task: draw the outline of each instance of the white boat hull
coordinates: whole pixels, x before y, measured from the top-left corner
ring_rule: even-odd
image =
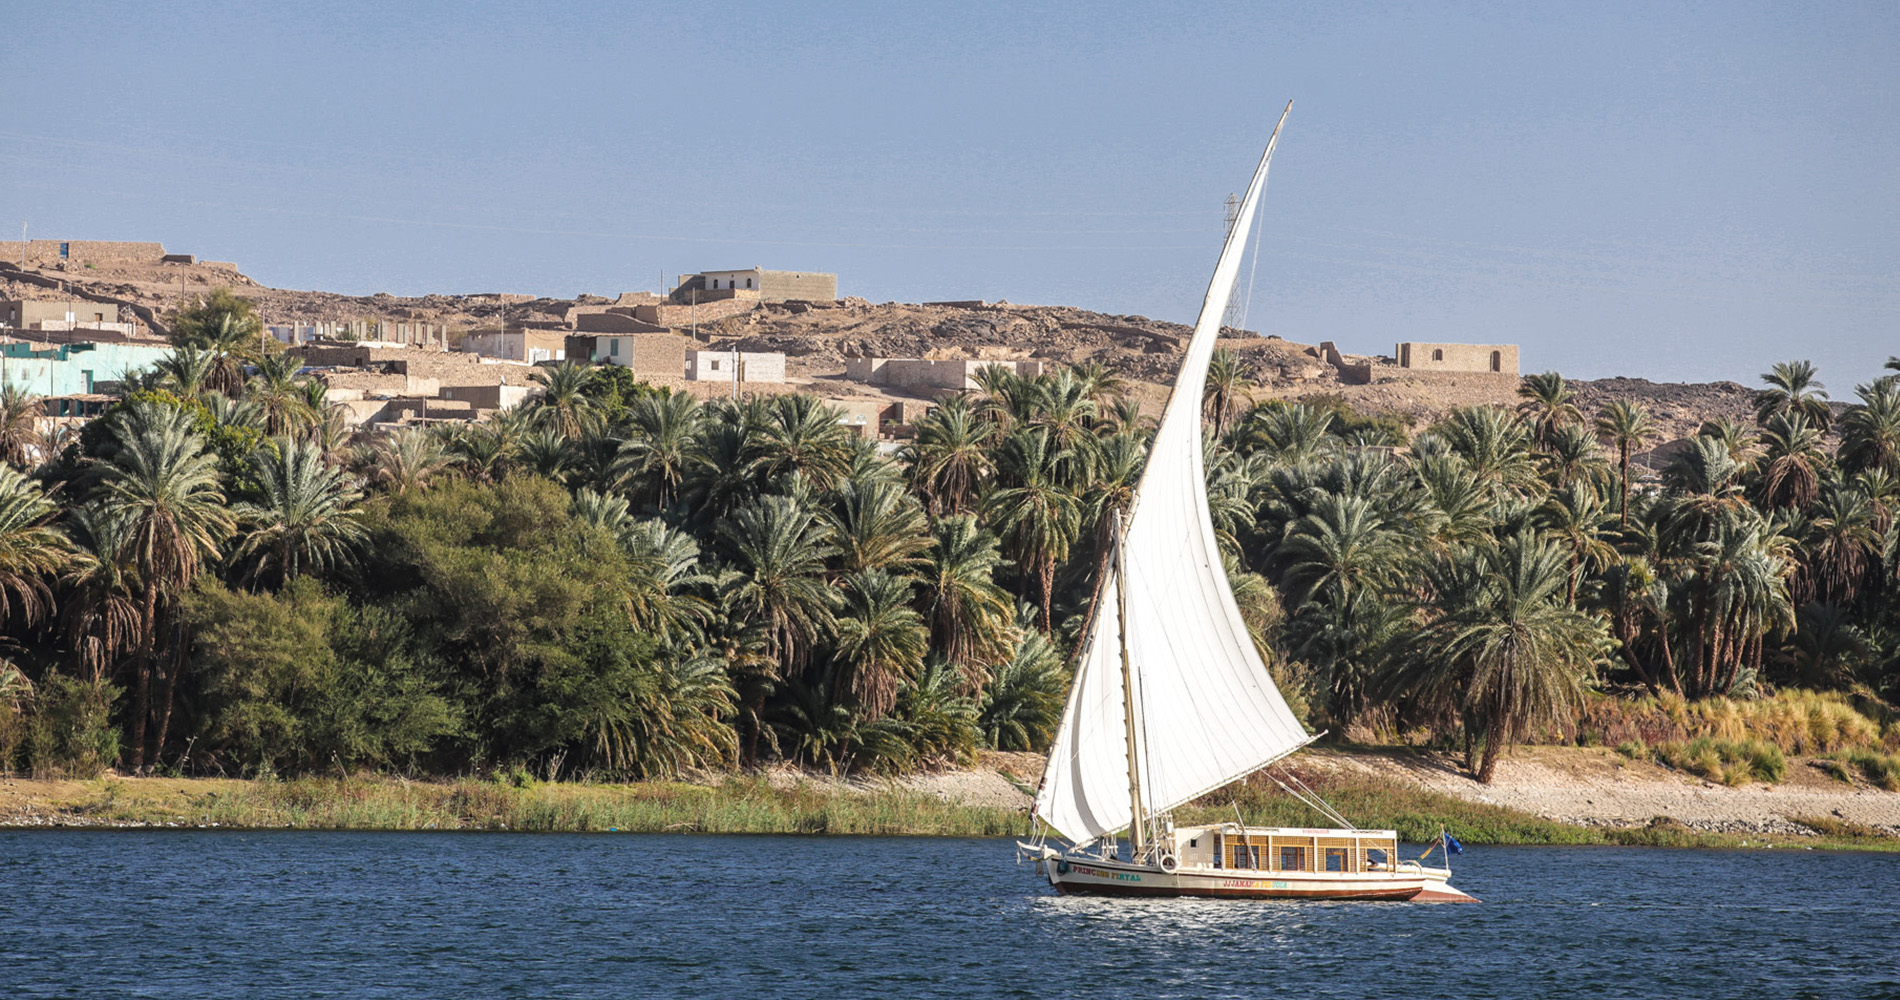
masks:
[[[1281,872],[1181,867],[1170,873],[1156,866],[1073,856],[1064,856],[1039,860],[1042,870],[1059,893],[1127,896],[1392,901],[1475,902],[1475,898],[1448,885],[1449,871],[1407,865],[1399,870],[1349,873],[1323,872]]]

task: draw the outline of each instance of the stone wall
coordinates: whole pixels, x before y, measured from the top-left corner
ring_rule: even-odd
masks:
[[[360,392],[365,398],[379,396],[393,397],[402,396],[435,396],[441,389],[440,380],[430,378],[421,378],[404,374],[389,374],[365,371],[319,373],[318,378],[330,389]]]
[[[29,266],[55,264],[61,260],[60,249],[63,244],[68,248],[67,260],[78,263],[111,264],[136,263],[159,263],[166,254],[162,244],[154,242],[73,241],[30,239],[25,246],[25,261]],[[0,242],[0,257],[15,262],[22,260],[22,244],[18,239],[8,242]]]
[[[614,307],[610,310],[579,314],[575,319],[575,330],[579,333],[655,333],[667,331],[669,327],[637,319],[632,310]]]
[[[443,386],[440,390],[440,398],[465,402],[479,410],[503,410],[510,409],[525,402],[535,391],[528,386],[482,385],[478,386]]]
[[[1043,363],[1037,360],[921,359],[904,359],[861,357],[846,359],[846,377],[868,384],[916,388],[962,390],[979,388],[975,376],[980,370],[993,366],[1001,366],[1012,369],[1021,377],[1033,377],[1042,373]]]
[[[812,301],[830,301],[838,298],[837,274],[806,272],[774,271],[762,271],[761,284],[761,297],[767,301],[805,300]]]
[[[1368,384],[1372,379],[1373,364],[1369,361],[1354,363],[1347,362],[1332,341],[1324,341],[1319,346],[1319,351],[1323,359],[1335,368],[1341,381],[1347,384],[1358,385]]]
[[[639,320],[665,327],[678,329],[687,328],[696,324],[702,326],[726,317],[743,314],[757,308],[760,300],[756,295],[749,297],[742,296],[734,298],[694,305],[666,304],[636,306],[635,315]]]
[[[1412,342],[1402,342],[1395,345],[1394,357],[1398,367],[1420,371],[1498,373],[1516,376],[1519,372],[1518,349],[1516,345],[1486,345]]]

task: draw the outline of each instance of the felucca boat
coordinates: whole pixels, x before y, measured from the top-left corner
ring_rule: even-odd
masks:
[[[1205,379],[1288,104],[1264,152],[1224,246],[1131,507],[1121,521],[1107,579],[1099,580],[1093,617],[1078,658],[1072,690],[1037,793],[1034,814],[1071,844],[1062,850],[1038,838],[1018,845],[1059,892],[1124,895],[1365,900],[1472,901],[1472,897],[1449,886],[1450,868],[1399,859],[1396,831],[1357,829],[1292,776],[1274,779],[1340,828],[1262,828],[1233,823],[1176,827],[1171,811],[1215,789],[1268,767],[1316,739],[1290,711],[1254,645],[1230,589],[1209,512],[1204,476],[1202,402]],[[1125,830],[1131,847],[1125,859],[1116,838]]]

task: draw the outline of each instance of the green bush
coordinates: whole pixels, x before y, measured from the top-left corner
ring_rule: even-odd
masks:
[[[122,691],[102,678],[93,680],[78,679],[53,671],[41,677],[26,720],[24,744],[30,771],[36,777],[95,777],[118,759],[120,734],[111,719],[113,704]]]
[[[212,755],[227,755],[242,768],[253,773],[294,774],[325,768],[387,767],[429,752],[439,740],[459,730],[457,709],[438,692],[439,684],[409,651],[404,621],[385,609],[355,609],[308,578],[299,578],[278,594],[233,592],[215,581],[201,581],[187,601],[186,616],[196,631],[195,670],[204,693],[203,750]]]

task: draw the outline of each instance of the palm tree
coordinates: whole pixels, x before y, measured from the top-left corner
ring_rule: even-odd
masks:
[[[1617,449],[1620,493],[1620,523],[1626,526],[1629,520],[1629,497],[1630,491],[1629,468],[1632,451],[1642,448],[1654,431],[1647,410],[1640,403],[1620,399],[1610,402],[1599,413],[1594,426],[1599,439]]]
[[[1518,533],[1497,544],[1474,549],[1465,558],[1432,573],[1438,613],[1420,634],[1419,652],[1399,671],[1399,687],[1430,702],[1454,706],[1465,720],[1467,739],[1482,738],[1482,756],[1475,762],[1466,757],[1480,783],[1491,783],[1500,749],[1519,742],[1534,729],[1573,720],[1592,682],[1593,667],[1607,639],[1601,621],[1569,607],[1560,597],[1569,576],[1563,550],[1528,533]]]
[[[1814,509],[1807,544],[1803,549],[1805,570],[1813,578],[1809,588],[1819,593],[1827,600],[1842,604],[1851,603],[1861,589],[1871,567],[1878,564],[1882,538],[1873,504],[1865,494],[1853,488],[1834,487],[1828,490]]]
[[[49,582],[78,560],[70,539],[49,524],[59,509],[33,482],[10,465],[0,465],[0,625],[17,615],[29,626],[51,613],[55,602]]]
[[[1069,681],[1061,653],[1047,636],[1025,623],[1008,660],[997,667],[984,689],[977,722],[986,742],[994,749],[1006,751],[1045,751],[1054,738],[1068,693]]]
[[[250,300],[235,296],[229,289],[220,288],[192,301],[170,317],[170,339],[175,347],[185,351],[207,351],[215,361],[203,376],[202,387],[232,395],[239,393],[244,387],[243,363],[260,359],[265,353],[261,320]]]
[[[40,397],[9,381],[0,386],[0,459],[17,469],[26,470],[41,456],[46,443],[39,430],[39,421],[44,415],[44,407]]]
[[[797,472],[821,490],[831,489],[848,473],[853,452],[851,444],[852,432],[839,422],[840,413],[821,398],[801,394],[778,396],[771,400],[760,429],[755,460],[757,471],[768,480],[782,480]]]
[[[524,434],[516,444],[514,456],[521,468],[535,475],[555,481],[560,481],[569,464],[571,453],[571,442],[552,427],[543,427]]]
[[[1839,458],[1843,466],[1851,470],[1881,468],[1900,474],[1900,380],[1887,377],[1867,386],[1857,386],[1860,403],[1850,408],[1842,419]]]
[[[1594,488],[1585,483],[1575,482],[1552,492],[1538,512],[1538,519],[1543,528],[1569,553],[1569,569],[1565,604],[1575,607],[1578,584],[1588,570],[1602,571],[1616,559],[1616,550],[1601,535],[1609,517],[1603,501]]]
[[[1702,423],[1696,433],[1697,438],[1711,439],[1719,443],[1731,458],[1745,469],[1751,468],[1759,457],[1761,449],[1753,428],[1726,416],[1722,416]]]
[[[739,506],[716,526],[735,572],[726,584],[723,601],[728,614],[759,624],[764,630],[768,652],[778,677],[786,677],[803,667],[811,647],[835,630],[838,594],[825,580],[825,562],[837,552],[822,521],[789,497],[768,494]],[[755,759],[759,732],[755,726],[748,739],[747,758]],[[755,718],[761,706],[752,705]]]
[[[1243,419],[1241,436],[1246,447],[1260,451],[1277,460],[1292,461],[1316,454],[1326,442],[1336,416],[1331,410],[1308,404],[1287,404],[1274,400],[1255,406]]]
[[[981,683],[986,667],[1008,654],[1012,641],[1012,602],[1004,590],[993,582],[996,571],[1006,565],[995,536],[982,528],[973,515],[951,515],[938,520],[932,530],[934,545],[926,552],[920,603],[932,628],[932,646],[961,670],[972,687]]]
[[[1081,504],[1074,494],[1059,484],[1053,472],[1057,456],[1046,432],[1040,429],[1015,433],[1006,439],[998,459],[999,468],[1013,485],[993,491],[984,503],[985,519],[992,523],[1017,564],[1040,584],[1041,627],[1045,633],[1052,629],[1055,569],[1066,557],[1081,528]]]
[[[1211,357],[1203,392],[1203,413],[1213,424],[1213,434],[1216,439],[1222,438],[1254,384],[1237,354],[1224,348],[1216,348]]]
[[[234,527],[220,486],[216,458],[193,428],[190,414],[158,404],[136,403],[124,411],[116,430],[120,448],[103,470],[101,495],[107,516],[128,521],[123,554],[136,573],[142,589],[130,763],[134,770],[143,770],[146,759],[146,723],[152,713],[151,686],[157,667],[160,607],[181,599],[205,563],[216,557],[218,546]],[[165,688],[165,699],[158,712],[158,750],[162,748],[177,678],[175,674]]]
[[[1531,423],[1533,438],[1539,447],[1548,447],[1553,434],[1561,427],[1582,422],[1582,415],[1575,403],[1575,392],[1569,388],[1560,374],[1553,371],[1524,376],[1516,394],[1524,400],[1516,409]]]
[[[1046,430],[1058,457],[1055,472],[1061,481],[1073,487],[1085,482],[1093,469],[1097,440],[1093,428],[1098,408],[1085,385],[1065,369],[1035,380],[1035,410],[1026,424]]]
[[[1806,414],[1799,410],[1773,413],[1763,425],[1762,440],[1767,449],[1766,463],[1762,471],[1764,498],[1769,505],[1805,509],[1813,504],[1819,492],[1821,470],[1827,459],[1823,451],[1824,427],[1810,424]]]
[[[960,513],[974,501],[980,483],[990,475],[992,466],[985,444],[990,438],[990,433],[964,396],[951,396],[916,422],[915,436],[904,452],[913,486],[925,499],[932,514]]]
[[[1404,550],[1401,537],[1387,527],[1384,511],[1373,501],[1363,497],[1322,494],[1313,502],[1313,511],[1291,526],[1274,559],[1285,568],[1280,579],[1290,605],[1297,607],[1319,597],[1334,602],[1348,601],[1362,591],[1378,591],[1396,571]]]
[[[1775,363],[1771,371],[1760,376],[1768,388],[1757,392],[1754,399],[1757,423],[1764,425],[1775,415],[1799,412],[1805,415],[1809,423],[1825,432],[1831,423],[1832,415],[1824,385],[1815,378],[1817,371],[1811,361],[1802,361]]]
[[[212,351],[176,346],[172,351],[155,362],[154,369],[160,385],[185,398],[194,397],[205,390],[218,365],[218,355]]]
[[[111,516],[102,505],[94,503],[73,510],[66,526],[81,553],[74,572],[69,577],[63,618],[64,631],[71,644],[76,664],[93,682],[101,681],[137,642],[142,611],[137,579],[125,556],[131,520]]]
[[[400,428],[377,436],[359,452],[358,461],[369,481],[394,494],[402,494],[411,489],[421,488],[450,465],[450,459],[438,436],[423,428]]]
[[[899,484],[881,480],[872,480],[861,484],[848,481],[840,487],[836,511],[826,513],[832,537],[840,552],[840,568],[846,573],[880,570],[907,572],[920,564],[919,554],[931,545],[927,518],[920,504]]]
[[[841,700],[847,692],[858,704],[864,719],[877,719],[887,714],[895,703],[899,685],[917,675],[928,647],[928,632],[920,616],[910,606],[912,585],[906,579],[875,569],[851,574],[846,579],[844,609],[836,618],[837,670],[834,675],[834,699]]]
[[[1098,360],[1089,360],[1073,366],[1071,370],[1077,381],[1083,386],[1085,394],[1095,402],[1099,408],[1105,409],[1124,398],[1128,387],[1127,381]]]
[[[613,466],[613,479],[634,484],[640,496],[652,497],[657,508],[666,509],[679,494],[693,459],[693,448],[702,417],[698,401],[686,393],[662,392],[639,397],[628,407],[627,422],[631,436],[621,445]]]
[[[589,392],[596,379],[596,371],[587,364],[568,359],[551,368],[540,367],[530,374],[530,380],[543,387],[542,395],[533,403],[533,421],[551,428],[569,441],[578,439],[592,426],[597,417],[596,402]]]
[[[302,361],[287,352],[259,357],[246,396],[247,400],[254,402],[261,414],[264,433],[271,436],[298,436],[317,423],[321,417],[320,411],[312,411],[303,389],[296,379]]]
[[[347,561],[366,536],[363,511],[357,506],[363,495],[349,474],[325,463],[321,446],[313,442],[280,441],[260,449],[251,457],[251,468],[260,488],[262,503],[240,503],[233,509],[242,528],[235,554],[236,561],[250,566],[244,575],[255,583],[268,575],[283,585],[306,571],[325,572]]]
[[[1544,443],[1544,451],[1539,457],[1545,465],[1546,475],[1552,485],[1560,488],[1581,482],[1600,482],[1607,469],[1607,463],[1602,459],[1597,441],[1593,434],[1581,425],[1569,424],[1553,429]]]
[[[712,412],[696,436],[691,449],[691,462],[683,487],[688,504],[704,519],[715,520],[722,517],[739,504],[757,493],[760,447],[755,443],[762,437],[754,421],[741,407],[720,404],[709,408]]]
[[[1463,458],[1474,475],[1497,491],[1520,493],[1537,484],[1535,461],[1531,458],[1529,429],[1514,413],[1497,407],[1482,406],[1455,410],[1433,428],[1433,432],[1444,440],[1452,452]]]

